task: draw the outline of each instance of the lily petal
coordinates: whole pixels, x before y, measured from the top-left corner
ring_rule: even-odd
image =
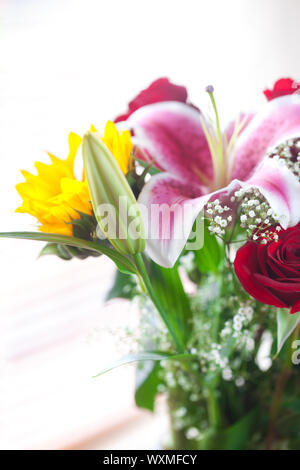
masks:
[[[248,126],[253,118],[255,114],[253,113],[241,113],[236,120],[232,121],[230,121],[225,130],[225,135],[228,142],[229,142],[233,135],[235,131],[236,126],[239,126],[239,130],[238,135],[242,135],[241,134]]]
[[[133,130],[137,143],[148,151],[160,167],[183,181],[187,181],[194,185],[202,185],[209,186],[213,179],[213,166],[211,156],[205,135],[202,128],[201,119],[201,114],[197,110],[186,104],[177,102],[163,102],[142,107],[130,116],[129,123]]]
[[[231,194],[242,186],[236,181],[231,182],[227,187],[211,193],[206,193],[203,188],[199,188],[199,186],[194,186],[188,182],[184,183],[167,173],[161,173],[152,177],[149,182],[145,185],[140,194],[138,201],[141,206],[141,212],[143,216],[147,234],[146,245],[146,251],[150,258],[160,265],[169,268],[174,265],[181,253],[188,239],[194,224],[195,220],[208,201],[212,201],[218,198],[222,205],[227,205]],[[162,215],[159,219],[157,214],[159,209]],[[148,210],[144,212],[143,207],[144,205]]]
[[[202,190],[197,186],[187,183],[185,184],[167,173],[162,173],[152,177],[150,181],[145,185],[139,197],[138,201],[141,206],[146,206],[148,211],[144,212],[142,207],[140,212],[144,215],[144,224],[147,229],[148,234],[146,242],[146,251],[150,258],[160,265],[169,268],[173,266],[183,249],[191,231],[194,222],[197,216],[207,202],[211,195],[204,195]],[[157,214],[160,210],[160,216]]]
[[[146,251],[153,260],[164,267],[172,267],[181,253],[192,229],[194,221],[207,202],[218,198],[222,205],[232,206],[230,198],[238,188],[248,189],[257,188],[266,199],[278,217],[279,222],[283,228],[295,225],[300,221],[300,184],[297,178],[289,169],[273,159],[265,158],[252,177],[247,181],[234,180],[226,187],[208,194],[203,189],[188,182],[184,183],[166,172],[152,177],[144,187],[139,197],[139,203],[148,207],[147,219],[143,219],[148,230],[148,235],[146,243]],[[152,206],[157,204],[165,218],[153,218]],[[170,211],[170,207],[174,208],[171,219],[167,216]],[[174,209],[179,205],[179,210]]]
[[[249,178],[257,166],[263,159],[268,149],[281,141],[300,134],[300,95],[295,94],[293,95],[283,96],[267,103],[261,112],[255,115],[238,140],[235,148],[230,157],[232,169],[231,179],[237,178],[244,181]]]
[[[284,229],[297,224],[300,220],[300,207],[299,203],[300,197],[300,184],[298,179],[284,164],[271,158],[265,158],[261,164],[257,168],[255,172],[250,179],[245,182],[238,181],[242,187],[247,188],[256,187],[267,200],[277,216],[280,224]]]

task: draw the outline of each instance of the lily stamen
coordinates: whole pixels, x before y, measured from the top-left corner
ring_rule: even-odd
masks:
[[[223,186],[225,182],[226,174],[226,161],[225,163],[226,153],[224,147],[222,134],[221,129],[219,116],[214,96],[214,87],[210,85],[206,87],[207,94],[208,93],[214,110],[215,116],[215,124],[213,121],[210,130],[202,117],[201,119],[201,123],[210,149],[213,162],[214,170],[214,180],[213,189],[217,189]]]

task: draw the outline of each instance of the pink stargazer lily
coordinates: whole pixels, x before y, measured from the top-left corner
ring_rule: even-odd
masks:
[[[149,207],[153,204],[180,204],[183,208],[187,203],[193,208],[190,217],[183,218],[182,212],[175,213],[171,228],[171,233],[165,234],[163,224],[159,229],[159,239],[147,239],[147,253],[157,263],[166,267],[172,267],[179,256],[186,242],[185,236],[178,240],[176,233],[185,224],[185,234],[190,231],[197,216],[209,201],[218,198],[229,200],[231,195],[239,188],[257,188],[270,204],[283,228],[296,225],[300,220],[300,184],[298,178],[287,168],[274,159],[268,158],[267,153],[270,148],[292,137],[300,137],[300,97],[298,93],[273,99],[266,104],[260,112],[255,115],[244,116],[222,134],[218,124],[215,130],[197,109],[183,102],[164,101],[143,106],[129,116],[127,123],[134,132],[137,145],[148,152],[162,172],[152,177],[144,187],[139,198],[139,202]],[[151,218],[148,222],[151,228]]]

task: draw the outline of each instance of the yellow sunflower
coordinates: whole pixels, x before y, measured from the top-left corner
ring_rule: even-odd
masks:
[[[76,179],[74,172],[74,165],[75,157],[82,140],[81,137],[71,132],[69,136],[69,155],[64,161],[48,153],[52,164],[36,162],[35,167],[38,173],[34,175],[26,171],[21,171],[26,181],[16,185],[16,189],[22,198],[24,203],[15,212],[27,213],[35,217],[40,222],[39,231],[67,235],[72,235],[72,220],[80,218],[78,211],[91,215],[92,209],[87,182],[84,177],[80,180]],[[131,167],[131,157],[132,145],[129,131],[123,131],[120,135],[113,123],[108,120],[102,140],[117,160],[123,173],[126,174]],[[93,126],[92,130],[97,131]]]
[[[107,121],[104,132],[104,136],[100,136],[103,142],[113,155],[118,163],[123,173],[126,174],[132,167],[132,161],[131,154],[133,147],[130,131],[126,130],[119,133],[115,125],[112,121]],[[91,126],[91,131],[98,133],[98,132],[94,126]]]
[[[69,154],[67,159],[63,160],[56,157],[49,153],[51,164],[36,162],[35,167],[37,171],[37,176],[25,171],[21,171],[26,181],[17,185],[16,188],[23,200],[22,206],[17,209],[16,212],[27,213],[37,218],[40,223],[39,230],[43,232],[67,235],[72,235],[72,226],[69,222],[73,219],[81,218],[77,210],[88,214],[92,214],[87,182],[76,180],[74,173],[74,163],[76,154],[82,139],[74,133],[69,133]]]

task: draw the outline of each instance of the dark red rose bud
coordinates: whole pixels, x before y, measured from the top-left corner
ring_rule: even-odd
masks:
[[[281,96],[288,95],[296,93],[299,93],[300,87],[300,83],[290,78],[281,78],[274,83],[273,89],[265,89],[263,92],[266,97],[268,101],[270,101]]]
[[[142,107],[151,104],[159,102],[168,101],[176,101],[184,103],[188,102],[187,101],[187,92],[186,88],[182,86],[176,85],[170,82],[168,78],[159,78],[152,83],[149,87],[143,90],[130,102],[128,106],[128,110],[122,115],[118,116],[115,120],[115,122],[123,121],[127,119],[133,112]]]
[[[253,242],[248,242],[238,250],[234,263],[235,272],[245,290],[253,297],[262,303],[282,308],[291,308],[290,313],[295,313],[300,311],[300,222],[297,226],[278,232],[278,241],[271,241],[265,244],[260,244]]]

